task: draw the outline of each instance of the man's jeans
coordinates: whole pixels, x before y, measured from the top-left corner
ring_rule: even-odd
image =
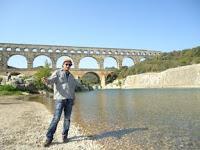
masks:
[[[53,140],[53,136],[56,130],[58,122],[59,122],[62,112],[63,108],[64,110],[64,117],[63,130],[62,134],[65,138],[66,137],[68,136],[68,132],[70,124],[70,118],[72,110],[73,103],[73,99],[67,99],[63,100],[56,100],[55,105],[55,109],[54,116],[48,129],[46,136],[48,140]]]

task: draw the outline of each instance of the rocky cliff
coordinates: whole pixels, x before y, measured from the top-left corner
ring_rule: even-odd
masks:
[[[122,80],[120,81],[121,83],[121,88],[159,88],[178,87],[200,87],[200,64],[196,64],[194,65],[185,66],[169,69],[168,70],[158,73],[147,73],[129,76],[124,79],[126,80]],[[120,85],[116,83],[119,83],[119,81],[115,81],[115,82],[106,86],[106,88],[119,88],[120,86]]]

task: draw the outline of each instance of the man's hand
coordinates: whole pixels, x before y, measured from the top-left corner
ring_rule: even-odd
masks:
[[[47,84],[47,79],[48,78],[44,77],[40,79],[42,80],[41,81],[45,84]]]

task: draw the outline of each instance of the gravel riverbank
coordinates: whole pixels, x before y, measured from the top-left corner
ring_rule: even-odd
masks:
[[[100,144],[91,138],[86,136],[77,125],[72,122],[70,128],[69,136],[70,140],[68,143],[62,143],[62,139],[61,135],[62,131],[62,127],[63,117],[58,125],[58,127],[52,144],[50,147],[46,148],[43,147],[43,143],[45,140],[45,135],[52,117],[50,113],[45,107],[45,106],[39,103],[35,102],[30,102],[21,100],[19,96],[1,96],[0,99],[0,150],[12,150],[16,149],[21,150],[31,150],[35,149],[39,150],[43,149],[54,150],[60,150],[64,149],[75,150],[90,150],[106,149]]]

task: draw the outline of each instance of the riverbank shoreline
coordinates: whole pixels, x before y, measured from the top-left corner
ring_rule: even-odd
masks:
[[[58,125],[57,131],[56,131],[52,145],[50,147],[46,148],[43,147],[43,143],[45,140],[45,135],[53,115],[46,109],[44,105],[37,102],[28,101],[24,101],[24,96],[0,96],[0,138],[0,144],[1,150],[14,149],[21,149],[19,150],[28,149],[38,149],[36,150],[45,149],[53,150],[58,149],[71,149],[75,150],[82,149],[104,149],[103,145],[101,145],[96,141],[89,138],[80,138],[83,137],[88,137],[82,132],[80,127],[76,124],[72,122],[71,123],[69,134],[69,143],[62,143],[62,135],[61,137],[63,120],[61,116],[61,120]]]

